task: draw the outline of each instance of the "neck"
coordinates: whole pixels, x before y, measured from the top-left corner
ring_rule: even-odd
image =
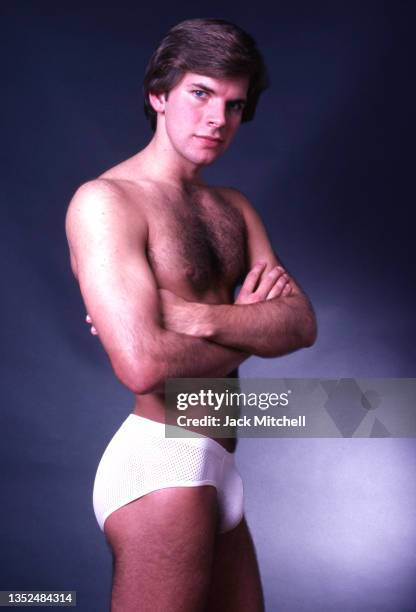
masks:
[[[201,176],[202,166],[191,162],[180,155],[172,146],[167,138],[157,131],[150,142],[139,154],[142,161],[146,165],[149,174],[160,180],[184,186],[190,184],[203,184],[203,180]]]

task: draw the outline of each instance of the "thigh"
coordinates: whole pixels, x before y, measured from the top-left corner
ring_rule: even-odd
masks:
[[[244,517],[239,525],[232,530],[223,534],[218,535],[213,561],[212,580],[209,591],[207,612],[264,612],[264,604],[259,570],[253,542]]]
[[[154,491],[116,510],[106,520],[104,530],[113,553],[114,565],[112,600],[112,612],[148,611],[157,612],[195,612],[204,610],[210,582],[217,523],[217,494],[214,486],[198,486],[194,487],[173,487]]]

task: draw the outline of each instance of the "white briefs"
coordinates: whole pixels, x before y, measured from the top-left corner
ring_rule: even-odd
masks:
[[[165,425],[132,413],[126,419],[110,441],[100,461],[94,483],[93,502],[96,517],[102,531],[106,519],[113,511],[148,493],[159,489],[171,487],[190,487],[206,485],[216,486],[220,519],[220,532],[230,531],[241,521],[243,514],[243,487],[241,478],[235,465],[234,454],[229,452],[218,443],[210,438],[203,436],[184,438],[165,438]]]

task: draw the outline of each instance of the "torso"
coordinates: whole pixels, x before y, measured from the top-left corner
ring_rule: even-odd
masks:
[[[202,301],[232,301],[233,290],[244,274],[245,266],[245,224],[240,212],[227,200],[219,190],[204,188],[194,188],[181,196],[170,199],[168,194],[158,202],[148,216],[149,226],[148,257],[159,286],[171,289],[186,298]]]
[[[242,281],[246,272],[246,228],[243,216],[230,195],[232,190],[196,185],[179,188],[166,183],[150,181],[144,176],[132,179],[128,160],[99,177],[116,182],[121,187],[131,213],[133,223],[135,214],[143,215],[148,224],[147,256],[158,286],[167,289],[188,300],[210,303],[232,303],[236,286]],[[136,397],[134,413],[164,423],[164,398],[158,393]],[[235,440],[217,439],[220,444],[229,450],[235,450]]]

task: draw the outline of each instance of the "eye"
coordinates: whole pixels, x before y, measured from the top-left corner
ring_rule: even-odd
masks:
[[[243,102],[230,102],[229,105],[229,109],[233,111],[240,112],[242,112],[245,106],[245,103]]]
[[[197,90],[192,90],[192,94],[196,97],[201,99],[202,98],[208,94],[205,91],[196,89]]]

